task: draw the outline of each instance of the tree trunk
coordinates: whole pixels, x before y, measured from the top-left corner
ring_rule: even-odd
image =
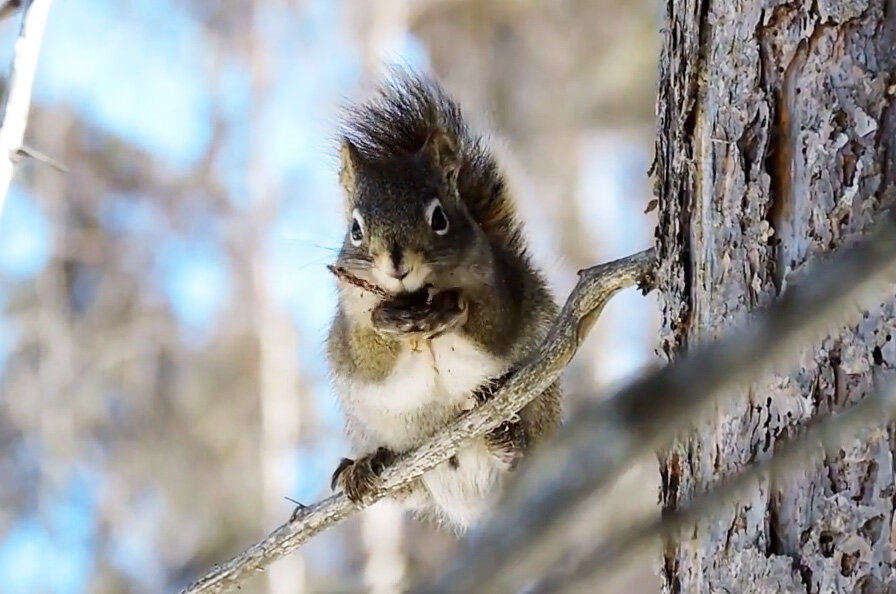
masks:
[[[660,212],[657,232],[664,321],[661,348],[668,357],[745,321],[747,312],[772,300],[800,275],[809,261],[854,239],[870,227],[880,209],[893,205],[896,149],[896,114],[892,108],[896,85],[896,2],[892,0],[823,0],[792,2],[768,0],[685,0],[669,3],[660,73],[656,170]],[[665,545],[661,572],[666,592],[896,592],[891,540],[894,515],[894,426],[870,429],[836,454],[817,456],[783,481],[761,483],[724,510]],[[797,366],[782,369],[715,410],[660,456],[662,507],[675,510],[697,492],[741,467],[772,455],[777,442],[793,435],[810,422],[862,399],[873,387],[880,373],[896,365],[896,305],[890,300],[799,355]]]

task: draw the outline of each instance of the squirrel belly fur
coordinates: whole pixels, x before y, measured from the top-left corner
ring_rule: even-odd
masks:
[[[339,304],[326,342],[332,380],[346,417],[346,430],[356,458],[341,461],[332,483],[354,501],[363,501],[381,470],[395,458],[427,441],[467,410],[489,397],[489,384],[512,370],[541,342],[558,311],[542,275],[531,261],[506,183],[483,139],[470,131],[457,104],[434,80],[395,70],[372,99],[347,109],[342,128],[340,180],[345,200],[346,232],[336,265],[364,283],[382,289],[376,293],[349,281],[340,283]],[[558,428],[560,412],[560,391],[556,384],[528,404],[516,418],[466,446],[450,460],[424,474],[395,498],[422,516],[433,518],[461,531],[478,522],[500,494],[502,481],[529,449]]]

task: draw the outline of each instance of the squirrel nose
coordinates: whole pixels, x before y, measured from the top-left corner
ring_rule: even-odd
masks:
[[[403,261],[401,250],[397,245],[391,248],[390,252],[390,256],[392,267],[391,275],[398,280],[402,280],[407,277],[410,271],[408,266]]]

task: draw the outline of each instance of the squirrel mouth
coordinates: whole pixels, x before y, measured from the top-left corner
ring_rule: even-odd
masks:
[[[416,266],[411,268],[409,272],[400,278],[388,273],[379,267],[373,268],[373,275],[376,284],[384,289],[390,294],[395,295],[413,293],[425,287],[427,283],[429,275],[429,270]]]
[[[402,280],[383,274],[375,269],[374,282],[353,273],[343,266],[333,265],[327,265],[328,270],[341,281],[357,287],[385,299],[401,296],[406,296],[421,292],[425,293],[431,289],[431,284],[422,282],[418,278],[413,278],[411,283],[407,282],[410,275]]]

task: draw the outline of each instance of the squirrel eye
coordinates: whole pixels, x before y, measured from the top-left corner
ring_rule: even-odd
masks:
[[[362,219],[356,208],[352,214],[353,218],[350,230],[350,237],[352,244],[356,246],[360,245],[364,235]]]
[[[431,229],[438,235],[445,235],[449,229],[449,221],[439,201],[435,199],[428,208],[429,214],[429,221]]]

